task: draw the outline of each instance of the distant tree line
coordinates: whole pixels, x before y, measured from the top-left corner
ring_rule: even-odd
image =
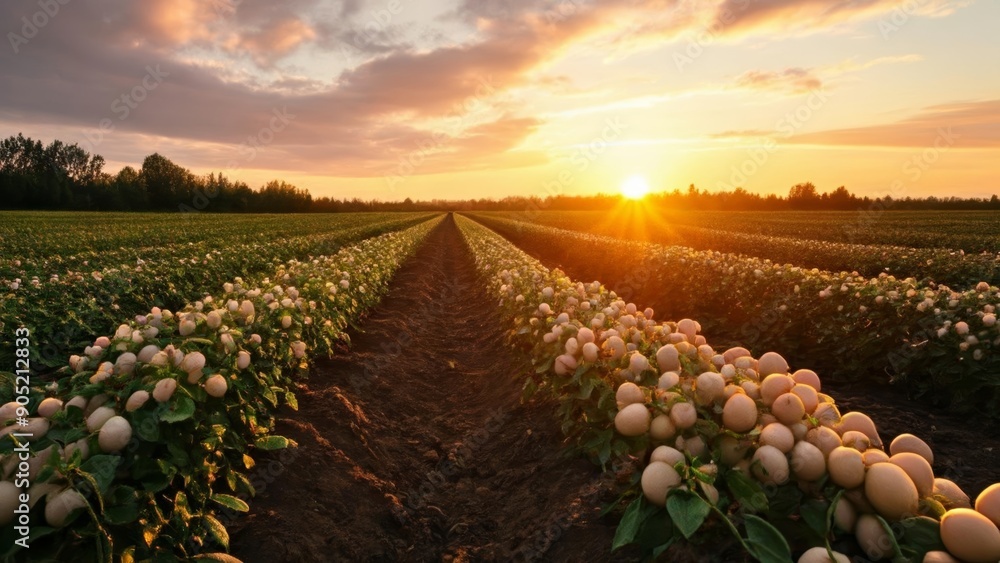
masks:
[[[104,173],[105,158],[90,154],[76,144],[69,145],[57,140],[47,145],[19,134],[0,141],[0,209],[130,211],[268,212],[276,213],[311,212],[488,210],[503,211],[565,210],[604,210],[621,203],[619,195],[526,197],[516,196],[499,199],[442,200],[389,202],[354,199],[314,198],[306,191],[280,180],[274,180],[255,190],[243,182],[230,179],[220,172],[199,176],[157,153],[145,157],[139,170],[127,165],[115,174]],[[742,188],[724,192],[710,192],[691,185],[688,189],[649,194],[644,205],[673,209],[770,211],[785,210],[851,210],[876,208],[899,210],[1000,210],[1000,197],[978,198],[938,197],[894,199],[890,196],[875,198],[855,196],[843,186],[822,194],[811,182],[792,186],[787,197],[755,194]]]

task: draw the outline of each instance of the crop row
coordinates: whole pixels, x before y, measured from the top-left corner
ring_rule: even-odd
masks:
[[[735,230],[743,223],[751,221],[750,216],[734,215],[719,224],[703,221],[699,225],[671,223],[645,211],[637,210],[631,214],[618,217],[602,212],[540,212],[531,215],[530,222],[565,229],[632,240],[646,241],[664,245],[678,245],[698,249],[740,254],[803,267],[837,271],[855,271],[870,277],[886,273],[900,277],[910,277],[966,289],[981,281],[1000,285],[1000,256],[995,248],[987,253],[967,253],[959,249],[937,248],[916,248],[879,244],[859,244],[810,239],[800,236],[780,236]],[[515,215],[497,213],[486,216],[511,217]]]
[[[57,364],[70,351],[92,339],[95,335],[113,328],[119,320],[147,311],[150,306],[173,308],[198,298],[205,288],[217,287],[234,275],[254,276],[271,270],[280,263],[293,258],[301,259],[334,253],[340,246],[414,224],[427,218],[427,214],[365,214],[326,219],[329,224],[318,233],[285,238],[254,233],[252,241],[240,242],[248,225],[242,225],[234,238],[211,239],[200,243],[170,245],[155,249],[142,249],[137,258],[125,260],[120,252],[108,252],[112,258],[96,260],[99,264],[81,264],[83,269],[55,268],[53,260],[45,277],[12,279],[0,282],[0,365],[12,364],[13,338],[12,327],[24,326],[36,334],[46,334],[46,341],[38,359],[38,366]]]
[[[405,230],[367,239],[332,254],[278,265],[270,276],[249,282],[237,278],[220,285],[220,290],[174,312],[156,307],[120,325],[112,335],[100,337],[58,371],[53,382],[32,381],[28,389],[11,374],[2,374],[0,393],[29,398],[1,406],[0,460],[0,545],[11,548],[1,556],[19,560],[173,560],[177,558],[224,560],[229,540],[225,524],[246,507],[257,480],[252,451],[278,449],[294,445],[273,433],[273,412],[280,404],[296,408],[293,386],[296,376],[304,375],[310,358],[329,354],[348,337],[344,330],[384,296],[394,272],[440,220],[435,218]],[[19,432],[31,432],[28,460],[18,458]],[[30,529],[31,548],[26,550],[16,542]],[[15,424],[14,417],[28,417],[26,428]]]
[[[970,253],[997,252],[995,241],[1000,234],[1000,221],[994,211],[892,211],[891,205],[853,211],[792,211],[768,213],[765,220],[761,220],[761,212],[706,211],[695,214],[680,212],[667,212],[666,217],[670,223],[695,226],[711,225],[715,229],[752,234],[859,244],[901,246],[919,248],[939,248],[960,249]]]
[[[100,256],[125,249],[158,248],[168,245],[194,243],[206,240],[230,240],[234,242],[252,242],[265,232],[281,238],[286,238],[334,229],[345,222],[364,221],[386,215],[381,213],[335,214],[269,214],[227,215],[224,221],[216,214],[188,213],[91,213],[69,212],[9,212],[2,213],[3,223],[0,227],[0,245],[5,250],[0,259],[0,276],[7,276],[10,259],[19,259],[25,262],[38,262],[46,258]]]
[[[633,474],[623,499],[629,499],[613,547],[636,543],[646,555],[659,556],[678,543],[692,542],[716,553],[727,534],[754,559],[767,563],[788,562],[798,552],[800,563],[849,562],[845,553],[860,553],[872,560],[994,562],[1000,555],[1000,483],[985,490],[973,505],[957,484],[933,475],[934,452],[915,435],[899,435],[886,449],[873,420],[859,412],[841,415],[832,397],[822,393],[820,377],[810,369],[791,370],[783,357],[771,351],[756,358],[740,346],[719,351],[708,344],[697,321],[657,322],[652,309],[642,310],[597,283],[576,283],[559,271],[552,271],[483,226],[461,217],[458,221],[482,277],[505,315],[512,344],[528,351],[537,370],[524,381],[527,395],[541,391],[557,400],[563,429],[581,451],[620,474]]]
[[[587,273],[612,284],[626,298],[642,300],[671,315],[696,317],[715,333],[756,350],[779,349],[789,351],[792,362],[807,362],[829,372],[832,380],[845,381],[888,377],[914,396],[924,396],[957,412],[975,411],[993,418],[1000,417],[1000,391],[996,374],[1000,372],[1000,326],[996,321],[1000,289],[983,282],[964,292],[885,274],[870,278],[851,273],[808,269],[730,254],[623,240],[490,217],[476,217],[520,246],[572,267],[583,260]]]

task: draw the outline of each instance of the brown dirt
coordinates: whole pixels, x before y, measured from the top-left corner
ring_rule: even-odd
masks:
[[[632,550],[609,554],[616,518],[599,516],[600,509],[615,500],[615,484],[585,460],[565,455],[552,403],[520,404],[518,376],[526,367],[505,344],[496,311],[477,280],[471,259],[450,217],[399,272],[389,295],[364,323],[364,331],[352,333],[353,347],[334,360],[320,361],[298,392],[300,411],[282,411],[276,431],[295,440],[300,447],[261,455],[251,479],[259,491],[248,516],[230,523],[232,554],[247,562],[328,561],[636,561]],[[936,473],[959,482],[971,496],[998,479],[993,466],[996,431],[985,431],[973,420],[934,412],[885,387],[844,386],[827,388],[844,410],[860,410],[873,416],[885,440],[907,431],[925,438],[937,452]],[[682,546],[666,556],[671,561],[741,561],[730,541],[711,547]],[[527,249],[551,267],[561,267],[574,278],[616,283],[611,269],[596,275],[583,256],[570,262],[546,260],[543,241]],[[639,287],[635,299],[648,289]]]
[[[298,392],[300,410],[282,412],[276,431],[297,441],[298,448],[261,455],[252,480],[259,489],[248,516],[232,524],[232,554],[247,562],[316,561],[602,561],[631,559],[628,553],[610,556],[615,521],[598,516],[602,505],[615,500],[613,484],[588,462],[564,455],[553,403],[520,404],[519,374],[524,369],[505,344],[499,319],[477,280],[471,258],[450,216],[399,272],[389,295],[364,323],[364,331],[353,335],[352,349],[336,359],[320,362]]]

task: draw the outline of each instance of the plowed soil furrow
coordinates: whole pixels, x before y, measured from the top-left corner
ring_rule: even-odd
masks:
[[[476,279],[472,258],[450,216],[399,272],[389,295],[365,322],[363,331],[354,335],[350,353],[319,364],[298,393],[300,410],[283,412],[276,431],[297,441],[300,447],[263,456],[251,474],[258,491],[249,516],[233,523],[232,554],[248,562],[307,561],[593,561],[608,560],[614,524],[598,518],[601,503],[614,499],[609,482],[588,461],[564,456],[552,403],[520,405],[517,374],[525,368],[505,344],[493,303]]]

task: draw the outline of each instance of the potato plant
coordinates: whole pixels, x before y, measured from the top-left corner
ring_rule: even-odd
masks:
[[[275,410],[283,405],[296,409],[295,379],[305,375],[311,357],[333,354],[335,346],[346,341],[346,328],[385,295],[392,275],[440,219],[434,219],[404,230],[364,240],[331,255],[280,264],[271,275],[249,283],[238,277],[224,284],[221,291],[173,311],[154,307],[117,327],[113,334],[101,336],[57,372],[54,380],[33,387],[28,408],[31,431],[29,470],[32,546],[29,553],[15,544],[14,521],[0,521],[1,556],[14,559],[172,560],[185,557],[219,559],[228,548],[228,535],[220,514],[225,511],[247,511],[246,498],[252,497],[253,452],[294,446],[288,439],[273,434]],[[0,507],[5,509],[21,491],[15,483],[16,450],[21,444],[10,434],[26,430],[14,424],[17,402],[0,406]],[[1,374],[3,395],[11,394],[14,374]]]
[[[973,505],[957,484],[933,475],[933,451],[918,437],[904,434],[884,444],[873,420],[860,412],[841,415],[833,398],[823,393],[820,377],[809,369],[792,370],[784,357],[772,351],[756,357],[740,346],[719,351],[709,345],[696,320],[654,321],[654,312],[624,301],[597,283],[574,282],[557,270],[552,272],[483,226],[461,217],[458,222],[484,279],[506,313],[512,342],[528,351],[537,369],[524,380],[527,394],[542,391],[558,401],[562,428],[579,450],[607,468],[623,471],[635,468],[624,496],[629,501],[615,539],[615,548],[633,542],[654,558],[684,540],[710,548],[719,535],[732,535],[752,558],[770,563],[797,559],[803,563],[847,560],[837,549],[858,550],[871,560],[992,562],[1000,559],[1000,484],[987,488]]]
[[[36,365],[49,368],[59,367],[67,354],[117,325],[120,320],[148,311],[150,307],[175,308],[200,298],[207,287],[215,287],[231,279],[235,271],[245,276],[264,276],[286,260],[333,254],[340,246],[417,224],[429,215],[416,214],[347,214],[341,217],[311,216],[293,221],[281,217],[284,227],[267,218],[254,217],[221,223],[227,226],[210,228],[198,219],[177,219],[161,225],[158,215],[132,217],[129,221],[96,227],[103,245],[122,245],[101,250],[80,250],[80,241],[95,239],[86,226],[73,222],[70,227],[54,227],[62,235],[58,238],[38,227],[27,226],[13,241],[32,240],[35,250],[22,256],[23,246],[4,247],[0,261],[0,365],[13,365],[13,328],[25,326],[34,333],[47,335],[45,345],[34,359]],[[134,220],[155,223],[146,240],[135,241]],[[208,240],[190,241],[196,223]],[[258,228],[269,228],[275,236],[262,239]],[[150,246],[156,240],[184,240]],[[53,219],[36,218],[42,225],[51,224]]]
[[[871,279],[854,272],[830,272],[713,251],[697,251],[685,247],[653,245],[552,228],[490,216],[484,223],[516,241],[545,240],[546,247],[572,256],[582,249],[595,256],[614,256],[616,261],[595,265],[597,271],[628,280],[654,280],[668,305],[690,309],[703,323],[723,327],[744,327],[743,340],[756,350],[781,349],[795,350],[800,359],[815,359],[839,381],[890,373],[892,382],[905,382],[906,391],[961,413],[977,412],[1000,419],[1000,390],[993,377],[1000,369],[1000,329],[996,316],[1000,301],[1000,288],[983,281],[961,292],[942,285],[923,283],[911,278],[901,279],[885,273]]]

